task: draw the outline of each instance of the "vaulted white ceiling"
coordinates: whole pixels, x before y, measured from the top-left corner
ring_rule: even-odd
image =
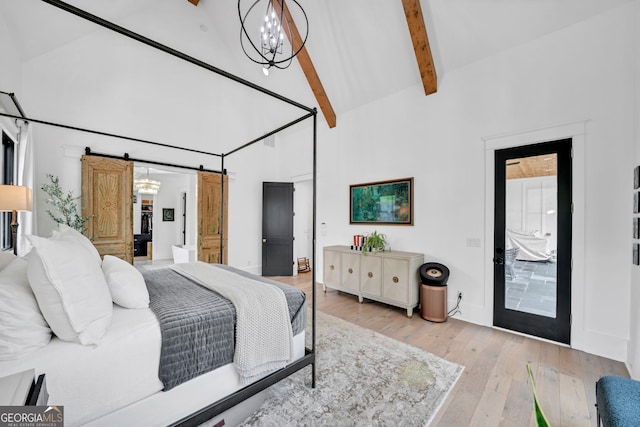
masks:
[[[412,86],[422,91],[421,82],[401,0],[299,0],[308,15],[310,32],[307,48],[340,123],[340,114]],[[632,0],[420,0],[439,81],[443,81],[449,73],[474,62],[531,41]],[[186,0],[68,0],[71,4],[261,85],[282,93],[308,105],[315,105],[315,101],[297,63],[286,70],[274,70],[267,79],[262,75],[261,68],[244,57],[239,46],[239,24],[236,0],[201,0],[196,8]],[[0,25],[6,25],[15,36],[15,42],[21,59],[26,62],[94,31],[101,31],[95,25],[53,7],[39,0],[3,0],[0,4]]]

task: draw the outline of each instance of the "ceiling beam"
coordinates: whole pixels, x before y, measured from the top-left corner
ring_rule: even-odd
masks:
[[[198,6],[198,4],[200,0],[187,0],[195,6]]]
[[[336,115],[326,93],[307,50],[304,46],[296,57],[303,71],[321,110],[329,127],[333,129],[336,125]],[[285,16],[290,24],[290,34],[289,40],[292,45],[294,53],[302,46],[302,39],[288,7],[285,2],[284,7]],[[281,0],[274,0],[278,7],[281,7]]]
[[[437,91],[437,78],[424,20],[420,3],[420,0],[402,0],[404,10],[408,27],[412,40],[415,54],[423,85],[425,91],[425,95],[429,95]]]

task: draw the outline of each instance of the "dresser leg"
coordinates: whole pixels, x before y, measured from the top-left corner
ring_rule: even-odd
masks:
[[[364,299],[362,296],[358,296],[358,299],[359,303],[363,303]]]

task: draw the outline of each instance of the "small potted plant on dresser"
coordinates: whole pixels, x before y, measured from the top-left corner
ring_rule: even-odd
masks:
[[[375,230],[367,236],[366,235],[366,240],[363,249],[365,256],[369,252],[377,253],[376,252],[384,251],[387,245],[386,235],[379,233]]]

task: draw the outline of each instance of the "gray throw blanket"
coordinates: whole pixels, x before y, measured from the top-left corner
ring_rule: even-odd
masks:
[[[218,294],[167,268],[143,272],[150,297],[150,307],[157,317],[160,324],[162,335],[162,343],[159,372],[159,377],[166,391],[182,383],[233,361],[235,342],[235,309],[232,303]],[[306,321],[306,306],[304,293],[294,288],[225,266],[228,270],[276,285],[284,291],[291,316],[294,335],[302,331]]]

